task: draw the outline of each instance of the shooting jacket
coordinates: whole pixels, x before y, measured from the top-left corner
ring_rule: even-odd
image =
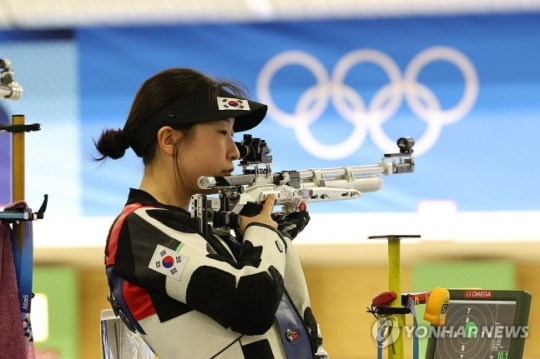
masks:
[[[260,224],[249,224],[242,241],[238,242],[227,233],[214,232],[205,239],[199,233],[195,220],[183,209],[158,203],[149,193],[131,188],[125,209],[117,218],[110,231],[105,252],[108,276],[122,279],[121,292],[129,313],[139,326],[142,337],[161,359],[178,358],[196,359],[219,358],[297,358],[286,346],[303,346],[305,355],[297,359],[312,358],[316,349],[317,326],[310,308],[309,295],[300,262],[289,239],[273,228]],[[281,323],[275,318],[279,307],[287,316],[299,318],[299,325]],[[291,306],[283,307],[284,302],[288,302]]]

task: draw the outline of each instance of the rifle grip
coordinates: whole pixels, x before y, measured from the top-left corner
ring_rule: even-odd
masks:
[[[262,211],[263,205],[261,204],[256,203],[252,202],[247,202],[239,213],[240,215],[248,217],[253,217],[257,215]]]

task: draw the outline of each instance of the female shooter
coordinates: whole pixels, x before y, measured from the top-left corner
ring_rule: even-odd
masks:
[[[310,308],[309,297],[302,269],[291,242],[292,237],[302,229],[310,218],[305,216],[295,225],[279,223],[280,230],[271,215],[275,199],[271,196],[267,199],[260,214],[243,218],[236,238],[229,233],[213,231],[206,238],[202,237],[194,220],[188,213],[191,196],[202,192],[196,184],[199,176],[228,176],[234,171],[233,162],[240,156],[232,137],[234,133],[251,129],[262,121],[267,111],[267,106],[247,99],[239,88],[231,83],[218,81],[191,69],[174,68],[160,72],[144,82],[136,95],[123,130],[105,129],[95,146],[101,155],[97,160],[121,158],[129,147],[143,160],[144,170],[139,189],[130,189],[126,205],[111,227],[105,250],[105,263],[113,307],[124,320],[127,326],[137,331],[161,359],[176,358],[312,358],[316,350],[317,324]]]

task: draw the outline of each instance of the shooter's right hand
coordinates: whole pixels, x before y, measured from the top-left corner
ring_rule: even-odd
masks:
[[[262,207],[262,210],[257,215],[253,216],[241,216],[242,220],[240,225],[237,231],[243,236],[246,229],[249,224],[254,223],[259,223],[264,224],[273,228],[277,229],[278,225],[272,218],[273,207],[276,201],[274,195],[269,195],[266,199]]]

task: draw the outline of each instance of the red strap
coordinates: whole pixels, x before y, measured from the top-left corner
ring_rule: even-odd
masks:
[[[109,238],[108,244],[106,248],[106,252],[105,262],[106,266],[113,265],[115,264],[115,258],[118,246],[118,242],[120,231],[124,223],[127,216],[139,208],[143,207],[143,204],[139,203],[134,203],[124,207],[121,213],[113,225]]]
[[[132,284],[127,281],[123,281],[122,288],[122,295],[127,306],[132,315],[135,320],[140,320],[156,313],[155,309],[152,304],[149,294],[147,290],[138,286]],[[118,246],[120,231],[128,215],[140,208],[151,207],[140,203],[134,203],[124,207],[121,213],[113,225],[110,235],[108,245],[106,249],[106,266],[115,265],[115,258]]]
[[[152,315],[156,314],[156,311],[153,305],[149,294],[147,290],[141,287],[135,285],[127,281],[123,281],[123,288],[122,288],[124,300],[134,319],[138,321]]]

